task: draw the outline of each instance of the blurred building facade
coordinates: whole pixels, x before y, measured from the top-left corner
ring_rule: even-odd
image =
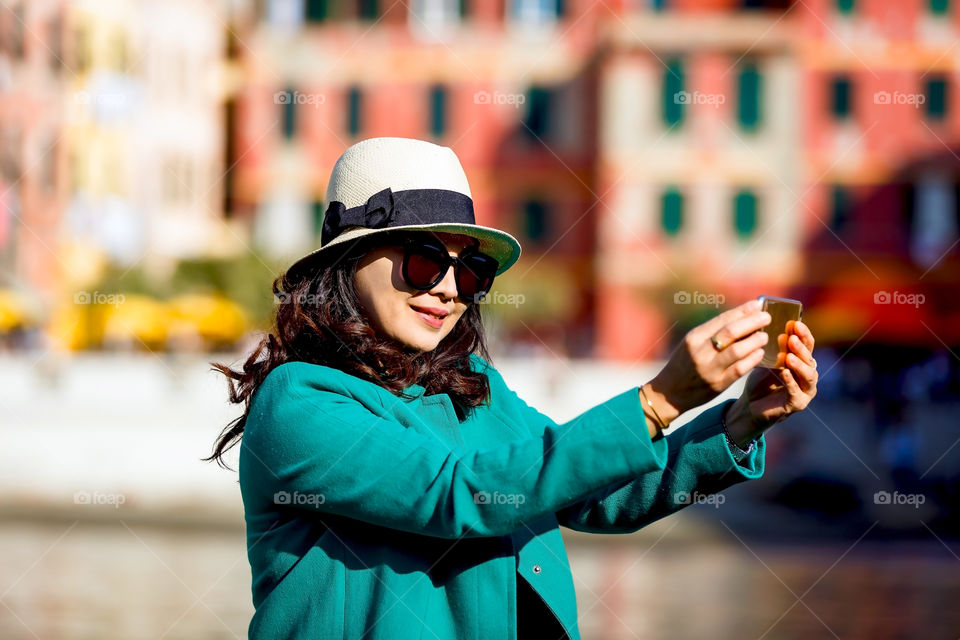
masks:
[[[510,345],[560,354],[632,361],[661,357],[683,331],[725,307],[761,293],[801,297],[823,342],[852,342],[869,331],[879,340],[960,343],[960,317],[952,291],[958,279],[957,223],[957,65],[958,11],[949,0],[890,3],[879,0],[624,0],[596,3],[579,0],[420,0],[393,4],[371,0],[180,0],[9,4],[0,11],[6,37],[0,58],[0,131],[3,141],[0,256],[12,279],[43,290],[75,287],[106,261],[124,265],[149,264],[162,271],[178,259],[248,249],[283,260],[317,245],[330,169],[342,150],[361,138],[389,135],[429,139],[455,148],[471,180],[478,222],[508,229],[524,244],[524,259],[502,278],[493,297]],[[884,293],[927,295],[924,312],[873,300]],[[41,158],[43,170],[25,170],[29,158]]]

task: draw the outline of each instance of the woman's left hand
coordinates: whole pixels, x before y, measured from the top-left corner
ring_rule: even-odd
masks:
[[[817,364],[812,354],[815,340],[807,325],[800,321],[791,322],[786,334],[781,334],[778,340],[781,352],[786,352],[784,369],[754,368],[749,374],[742,394],[729,409],[727,415],[727,430],[736,442],[744,445],[767,429],[795,412],[805,409],[816,394],[818,378]]]

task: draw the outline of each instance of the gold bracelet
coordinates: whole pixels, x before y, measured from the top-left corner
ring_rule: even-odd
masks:
[[[648,397],[647,397],[643,387],[645,385],[640,385],[639,389],[642,396],[647,405],[649,406],[655,418],[658,428],[662,433],[666,428],[665,424],[656,411]]]

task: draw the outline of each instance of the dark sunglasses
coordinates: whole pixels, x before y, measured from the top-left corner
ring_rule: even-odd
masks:
[[[468,247],[461,251],[459,256],[451,256],[443,243],[435,238],[411,235],[401,239],[404,254],[402,264],[402,275],[407,284],[416,290],[425,291],[433,288],[444,278],[450,266],[454,265],[455,279],[459,297],[469,303],[478,303],[489,292],[499,266],[498,260],[480,251],[474,246]]]

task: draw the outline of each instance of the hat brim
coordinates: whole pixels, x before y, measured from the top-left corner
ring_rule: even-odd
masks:
[[[499,265],[496,275],[499,276],[516,263],[521,254],[521,247],[518,240],[510,234],[501,230],[485,226],[460,223],[432,223],[434,224],[406,225],[379,228],[355,227],[347,229],[330,242],[299,259],[287,269],[287,277],[294,277],[306,273],[311,266],[322,267],[323,258],[341,255],[350,248],[349,243],[378,234],[403,230],[412,231],[419,230],[463,234],[476,238],[479,242],[478,249],[496,259]]]

